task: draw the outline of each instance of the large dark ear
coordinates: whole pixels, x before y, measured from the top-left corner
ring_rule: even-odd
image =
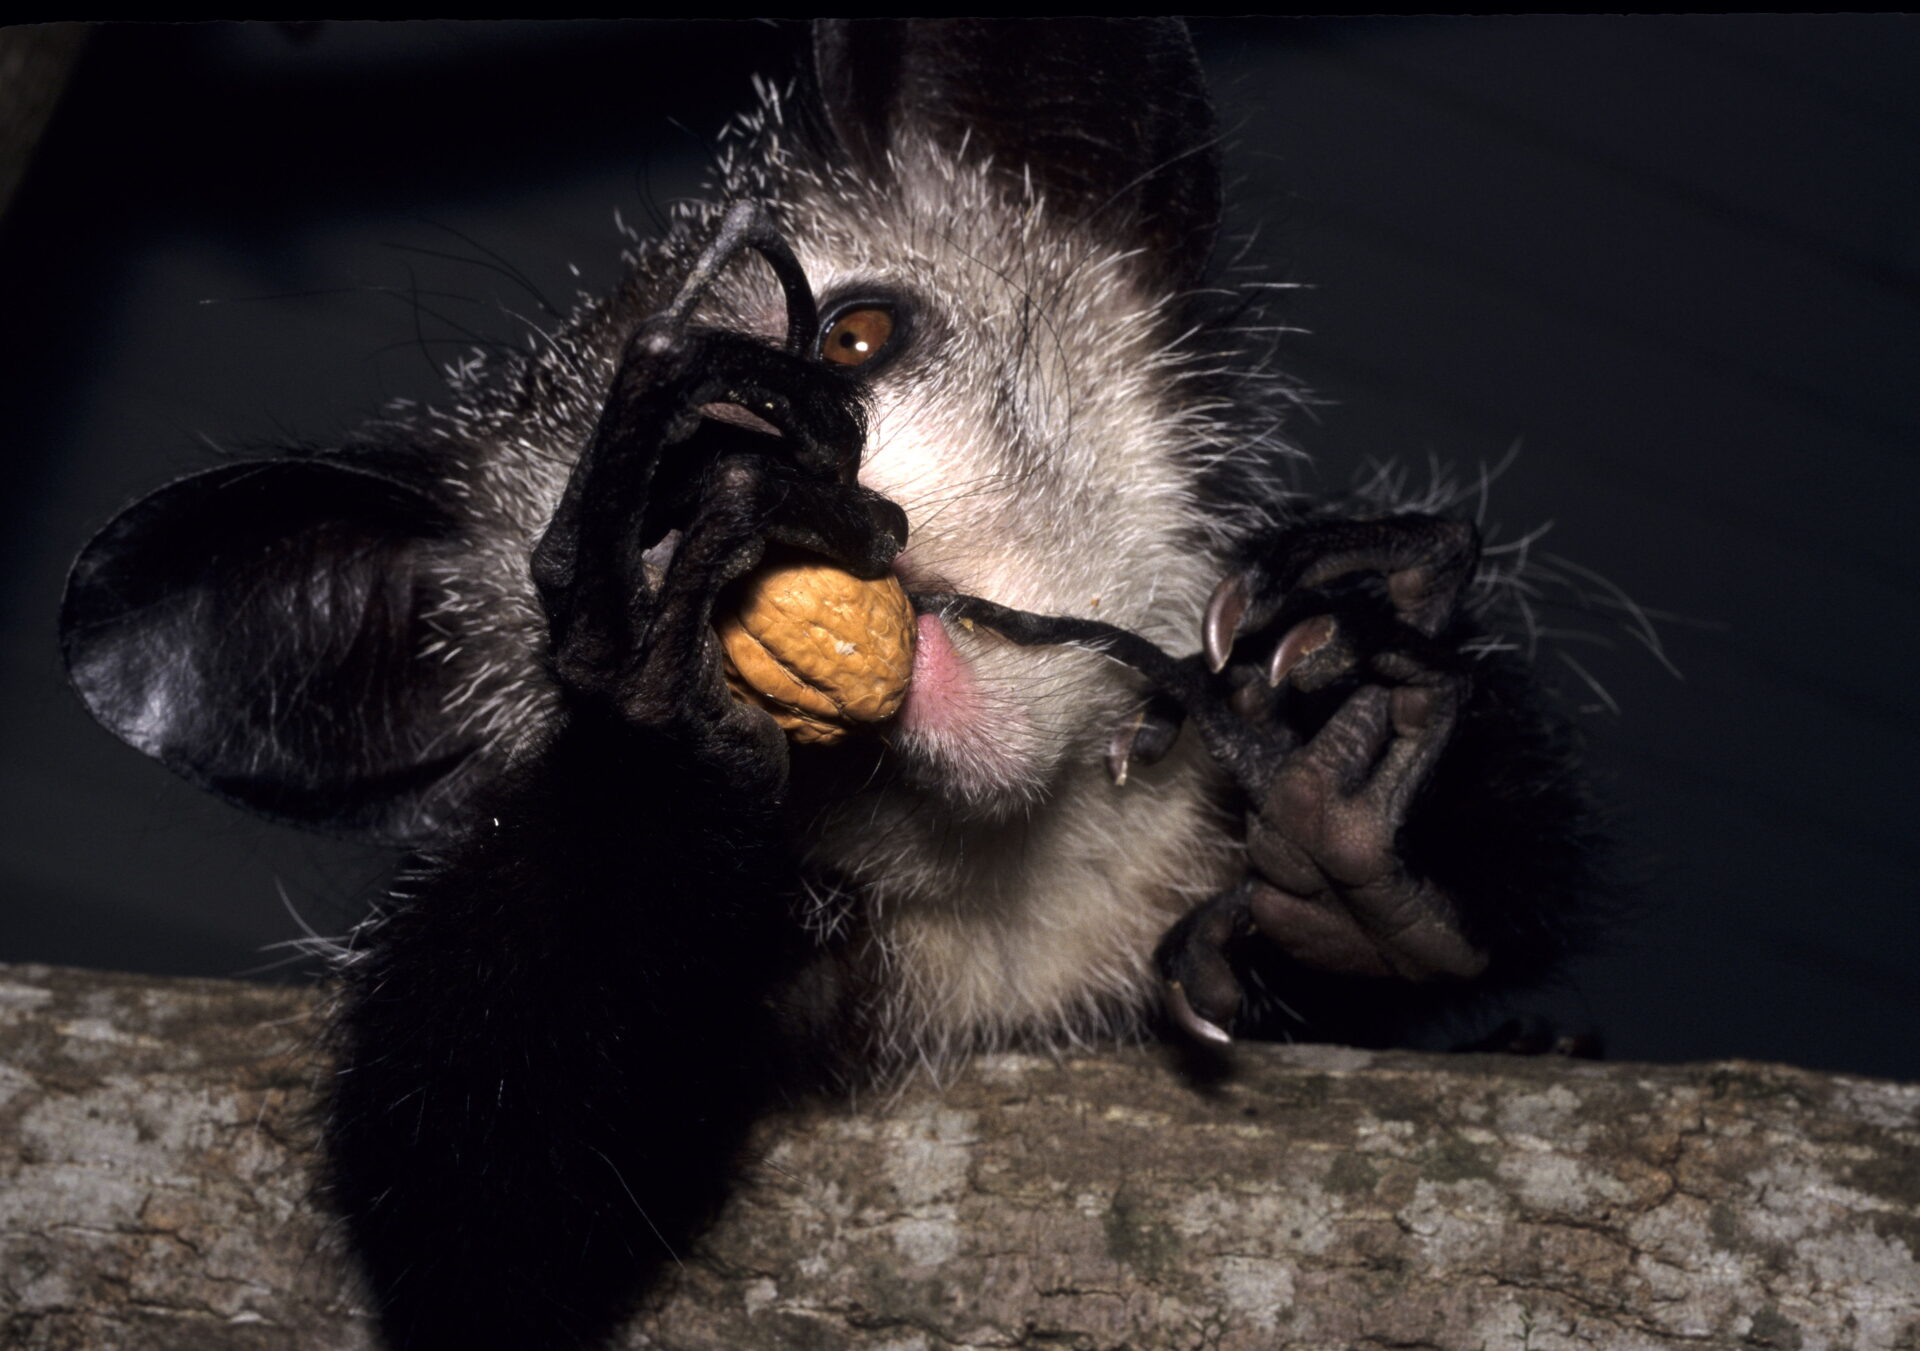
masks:
[[[324,458],[230,464],[172,483],[128,508],[89,543],[72,569],[62,610],[63,645],[71,679],[94,716],[124,740],[220,796],[283,821],[404,843],[429,836],[456,799],[475,744],[458,739],[445,699],[455,674],[440,661],[423,659],[424,625],[435,587],[427,562],[452,539],[452,521],[420,491],[382,473]]]
[[[1105,234],[1122,247],[1142,246],[1161,280],[1179,286],[1197,278],[1205,266],[1219,222],[1220,197],[1215,124],[1200,67],[1184,24],[1174,19],[1065,18],[1061,19],[822,20],[814,27],[815,64],[827,121],[845,153],[868,174],[883,178],[889,173],[888,150],[914,134],[992,154],[1013,185],[1024,172],[1071,212],[1080,227]]]

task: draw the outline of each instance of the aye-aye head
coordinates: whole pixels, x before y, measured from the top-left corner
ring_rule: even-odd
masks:
[[[667,236],[633,251],[633,272],[614,296],[582,309],[533,352],[456,366],[445,403],[369,423],[336,449],[223,465],[160,489],[109,524],[76,563],[62,619],[70,671],[89,708],[123,739],[209,789],[275,818],[405,842],[428,839],[553,716],[556,703],[528,561],[595,422],[627,336],[672,296],[731,201],[762,199],[803,265],[826,326],[856,307],[884,311],[892,329],[862,375],[871,418],[860,478],[906,509],[912,533],[896,567],[911,590],[956,589],[1031,611],[1097,617],[1189,649],[1220,551],[1254,508],[1222,506],[1208,488],[1258,441],[1224,414],[1220,351],[1193,337],[1220,204],[1213,122],[1195,56],[1179,23],[1088,19],[1039,23],[955,20],[818,25],[813,79],[788,96],[772,90],[725,135],[709,199],[677,207]],[[1067,765],[1097,758],[1104,732],[1134,697],[1124,672],[1090,653],[1023,649],[923,617],[923,665],[890,745],[901,782],[971,816],[1007,817],[1044,795]],[[772,274],[745,255],[711,286],[697,318],[779,340],[787,315]]]

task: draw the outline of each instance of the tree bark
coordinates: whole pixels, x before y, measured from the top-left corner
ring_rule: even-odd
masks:
[[[986,1056],[942,1090],[922,1083],[857,1109],[815,1108],[767,1123],[735,1201],[631,1327],[625,1346],[672,1348],[1328,1348],[1920,1348],[1920,1087],[1742,1063],[1655,1067],[1243,1045],[1228,1075],[1200,1085],[1151,1048],[1058,1062],[1034,1056]],[[309,1194],[320,996],[308,990],[0,966],[0,1344],[18,1348],[372,1349],[370,1326],[333,1230]]]

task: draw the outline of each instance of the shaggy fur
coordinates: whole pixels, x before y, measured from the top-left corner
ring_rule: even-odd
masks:
[[[329,1181],[395,1348],[572,1348],[602,1341],[656,1268],[716,1204],[748,1124],[784,1091],[833,1079],[871,1082],[1001,1044],[1061,1046],[1141,1032],[1158,1015],[1162,935],[1246,872],[1249,847],[1289,824],[1197,734],[1111,783],[1108,743],[1148,694],[1138,672],[1087,646],[1022,646],[962,620],[923,618],[958,654],[945,685],[919,682],[880,743],[790,757],[769,722],[725,703],[709,636],[662,679],[631,675],[627,646],[586,661],[561,629],[608,616],[573,603],[573,548],[544,554],[580,484],[615,493],[667,439],[607,441],[646,322],[670,304],[733,202],[762,202],[825,314],[852,300],[895,303],[906,329],[841,411],[865,417],[859,482],[904,510],[912,531],[893,567],[913,593],[959,593],[1039,616],[1104,621],[1179,655],[1196,652],[1213,587],[1318,523],[1452,509],[1463,497],[1439,476],[1423,496],[1385,469],[1348,504],[1304,504],[1289,487],[1294,454],[1275,436],[1295,394],[1272,370],[1257,298],[1202,286],[1215,215],[1212,129],[1192,52],[1177,24],[1087,20],[1031,27],[956,20],[824,27],[820,87],[794,102],[770,87],[723,139],[708,199],[676,208],[663,238],[634,244],[628,281],[513,357],[478,353],[454,366],[443,406],[394,409],[339,450],[226,466],[163,488],[111,524],[76,563],[63,623],[74,682],[102,722],[196,782],[267,815],[413,845],[401,883],[341,951],[340,1067],[328,1124]],[[1464,711],[1397,842],[1413,869],[1456,900],[1434,916],[1487,960],[1479,980],[1385,982],[1306,964],[1236,936],[1249,1030],[1384,1042],[1465,999],[1539,978],[1585,941],[1594,836],[1568,738],[1540,709],[1524,659],[1538,578],[1524,542],[1490,556],[1436,644]],[[790,312],[771,271],[742,253],[702,293],[687,343],[719,331],[737,362],[773,364]],[[656,604],[693,567],[679,527],[646,549]],[[1244,735],[1312,737],[1352,687],[1335,686],[1296,728]],[[657,611],[630,648],[660,651]],[[613,566],[580,543],[581,567]]]
[[[749,196],[769,202],[822,300],[873,293],[922,298],[908,355],[875,377],[862,481],[904,507],[915,530],[895,567],[914,589],[962,590],[1034,612],[1103,618],[1180,652],[1197,648],[1200,611],[1235,538],[1286,516],[1275,441],[1246,433],[1272,395],[1254,363],[1237,372],[1240,398],[1223,404],[1220,357],[1186,328],[1206,297],[1150,293],[1128,252],[1073,232],[1030,183],[1011,205],[989,156],[929,141],[893,145],[886,182],[823,160],[774,88],[762,85],[760,106],[724,134],[717,181],[704,201],[677,204],[668,236],[634,250],[632,278],[612,301],[590,306],[524,357],[501,364],[480,354],[452,369],[453,403],[373,433],[418,444],[428,435],[455,452],[442,480],[465,514],[467,550],[441,559],[427,655],[460,672],[447,699],[461,732],[492,746],[526,746],[552,718],[554,694],[538,665],[545,625],[524,565],[593,426],[627,332],[663,303],[727,202]],[[1138,677],[1094,653],[1023,648],[956,626],[952,640],[977,674],[980,714],[963,732],[906,728],[894,734],[887,783],[821,807],[805,833],[812,872],[856,887],[868,936],[870,1064],[930,1061],[1013,1040],[1057,1043],[1135,1031],[1148,1000],[1152,946],[1174,917],[1229,878],[1234,850],[1217,810],[1218,774],[1194,746],[1114,793],[1102,763],[1106,735],[1137,701]],[[742,263],[721,278],[699,317],[777,341],[786,313],[770,272]]]

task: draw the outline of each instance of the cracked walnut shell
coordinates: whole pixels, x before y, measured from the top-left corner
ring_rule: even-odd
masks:
[[[903,701],[912,673],[916,619],[903,587],[891,573],[869,582],[821,561],[783,561],[749,575],[739,587],[737,609],[715,616],[725,659],[725,675],[734,697],[768,711],[796,743],[826,744],[839,740],[851,725],[878,722],[894,716]]]

